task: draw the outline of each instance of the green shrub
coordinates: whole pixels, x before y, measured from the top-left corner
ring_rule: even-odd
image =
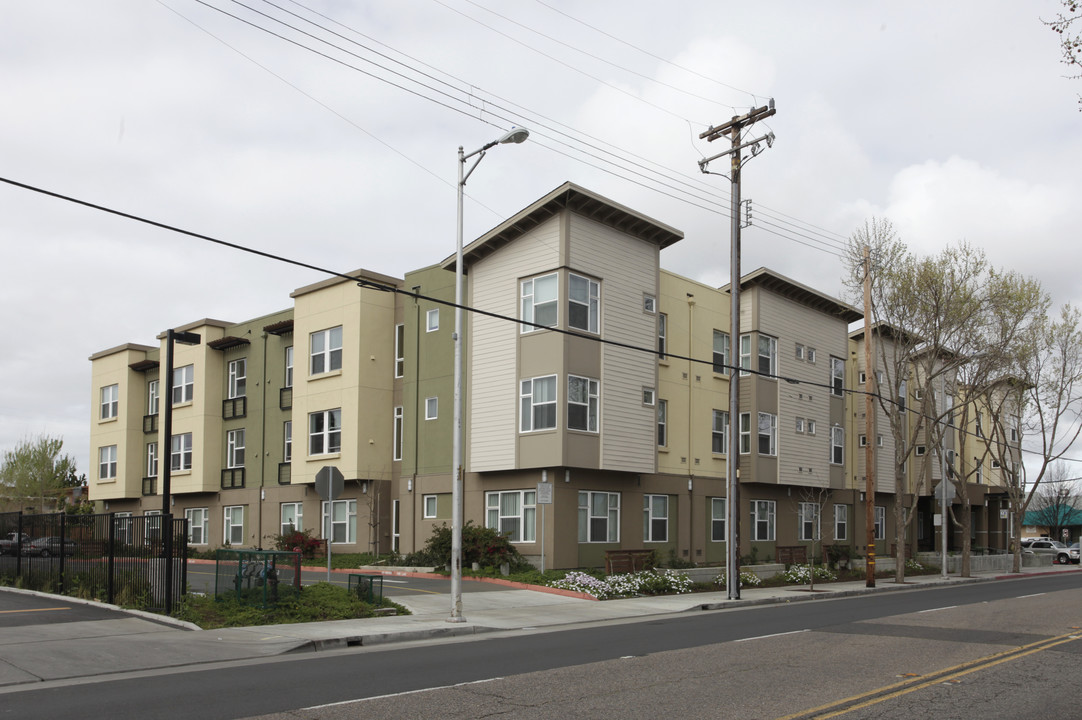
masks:
[[[483,567],[497,567],[505,562],[516,570],[529,565],[511,543],[507,534],[501,533],[494,529],[476,525],[471,521],[467,521],[462,529],[462,560],[465,568],[477,563]],[[451,529],[445,524],[433,528],[433,532],[422,551],[406,556],[407,564],[442,566],[450,566],[451,558]]]

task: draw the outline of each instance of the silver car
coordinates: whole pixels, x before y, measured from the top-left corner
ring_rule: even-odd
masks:
[[[1051,540],[1035,540],[1023,551],[1026,553],[1040,555],[1052,555],[1055,563],[1064,564],[1079,562],[1079,549],[1076,547],[1070,548],[1062,542]]]

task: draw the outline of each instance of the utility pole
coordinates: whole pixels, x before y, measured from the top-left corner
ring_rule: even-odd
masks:
[[[743,116],[735,116],[728,122],[718,127],[713,127],[700,134],[700,138],[712,142],[728,134],[732,143],[729,150],[699,161],[701,172],[708,173],[707,166],[713,160],[729,155],[731,160],[730,172],[731,190],[731,246],[730,269],[731,273],[730,360],[739,357],[740,319],[740,223],[742,148],[750,146],[752,158],[761,151],[760,142],[765,141],[771,147],[775,137],[772,132],[754,140],[742,143],[742,131],[756,122],[776,114],[773,98],[768,105],[753,109]],[[729,373],[729,419],[726,473],[727,498],[726,506],[727,550],[726,570],[728,599],[740,599],[740,550],[739,427],[739,370]]]
[[[874,369],[874,354],[873,333],[871,325],[871,273],[870,248],[866,245],[863,249],[864,273],[863,289],[865,337],[865,436],[866,440],[865,457],[866,472],[865,481],[866,533],[866,587],[875,588],[875,573],[876,557],[874,525],[875,521],[875,450],[876,442],[874,393],[878,390]],[[899,503],[902,498],[895,498]]]

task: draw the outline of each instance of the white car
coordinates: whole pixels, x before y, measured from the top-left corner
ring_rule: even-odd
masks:
[[[1055,562],[1060,564],[1079,563],[1079,551],[1077,547],[1071,548],[1061,542],[1053,540],[1041,539],[1032,541],[1024,551],[1026,554],[1045,555],[1052,555]]]

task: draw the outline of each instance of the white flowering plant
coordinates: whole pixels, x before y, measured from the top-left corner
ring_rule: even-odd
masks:
[[[564,578],[548,583],[552,587],[586,593],[601,600],[632,597],[640,595],[679,594],[692,592],[693,584],[687,574],[669,570],[653,569],[635,573],[610,575],[604,578],[598,578],[585,572],[577,571],[568,572]]]
[[[824,581],[833,581],[837,580],[837,574],[824,566],[794,565],[780,575],[786,583],[795,584],[805,584],[809,583],[811,577],[810,573],[814,571],[814,579]]]
[[[739,575],[740,583],[740,587],[748,586],[753,587],[761,585],[762,579],[752,571],[742,570]],[[727,573],[721,572],[714,580],[714,584],[720,586],[727,587]]]
[[[914,559],[907,559],[905,565],[905,571],[912,573],[923,572],[925,569],[923,565]]]

